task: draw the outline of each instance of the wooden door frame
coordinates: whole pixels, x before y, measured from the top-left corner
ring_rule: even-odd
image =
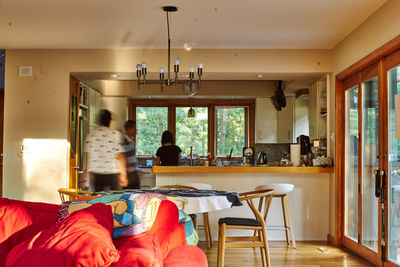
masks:
[[[72,95],[74,91],[74,88],[77,84],[78,88],[78,93],[76,96],[76,108],[77,106],[76,115],[76,121],[77,119],[76,126],[77,124],[76,131],[80,132],[79,131],[79,106],[80,100],[79,87],[80,83],[79,79],[78,79],[72,75],[70,75],[70,87],[69,92],[68,125],[68,140],[70,147],[71,145],[71,115],[72,99]],[[72,188],[77,189],[78,185],[78,170],[72,169],[71,162],[71,149],[69,146],[68,155],[68,162],[69,184],[69,188]],[[78,146],[79,136],[79,134],[76,134],[75,138],[75,142],[76,146]],[[75,149],[75,158],[77,162],[78,160],[78,149]],[[75,172],[75,175],[72,173]]]
[[[387,90],[387,85],[384,81],[387,69],[383,67],[382,60],[400,49],[400,34],[397,37],[385,44],[366,56],[362,59],[340,73],[336,75],[336,88],[335,92],[336,102],[335,104],[336,126],[335,163],[335,211],[336,215],[335,224],[335,237],[330,238],[333,244],[340,247],[344,245],[345,242],[348,243],[344,236],[344,222],[345,216],[344,212],[345,172],[345,122],[345,90],[346,88],[344,84],[347,79],[357,73],[360,73],[369,66],[378,63],[379,93],[379,97],[383,97],[383,95]],[[384,127],[384,123],[387,123],[387,118],[385,118],[379,126],[380,131]],[[384,266],[392,266],[390,262],[385,262]],[[386,97],[379,100],[387,101]],[[381,142],[380,146],[388,145]],[[385,107],[380,107],[379,110],[380,110]],[[386,211],[387,209],[387,200],[386,202]],[[381,151],[385,151],[383,147]],[[378,265],[382,265],[380,261]],[[386,224],[388,219],[386,218]],[[379,258],[380,254],[378,253]]]

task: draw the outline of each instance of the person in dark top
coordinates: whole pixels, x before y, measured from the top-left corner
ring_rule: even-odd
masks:
[[[177,146],[174,144],[174,140],[173,136],[171,132],[167,130],[163,132],[161,140],[162,146],[158,149],[156,153],[157,159],[156,163],[157,165],[166,166],[176,166],[180,163],[181,153],[181,149]]]

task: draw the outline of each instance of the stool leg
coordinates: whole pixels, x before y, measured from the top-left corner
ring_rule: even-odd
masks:
[[[225,242],[225,238],[226,224],[224,223],[219,226],[218,242],[218,246],[217,263],[217,267],[223,267],[224,265],[224,260]]]
[[[281,196],[281,200],[283,215],[285,230],[285,232],[287,244],[290,244],[289,235],[288,230],[289,232],[288,226],[289,228],[287,217],[286,204],[285,199],[286,195],[282,195],[284,196]]]
[[[211,238],[210,227],[208,213],[206,212],[207,213],[203,213],[203,220],[205,236],[206,240],[207,248],[210,249],[211,247],[212,240]]]
[[[287,195],[284,196],[285,201],[285,205],[287,209],[287,214],[289,222],[289,224],[291,235],[292,242],[293,248],[296,248],[296,244],[295,239],[294,230],[291,216],[290,209],[287,197]]]

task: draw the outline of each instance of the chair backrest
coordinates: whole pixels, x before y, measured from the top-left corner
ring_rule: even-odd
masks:
[[[178,197],[170,196],[166,196],[167,199],[175,203],[180,210],[184,211],[185,205],[189,202],[185,199],[183,199]]]
[[[69,188],[60,188],[58,190],[60,197],[61,201],[63,202],[67,201],[65,200],[65,196],[69,196],[70,198],[68,199],[73,200],[74,200],[78,198],[78,197],[87,196],[94,194],[94,192],[82,190]]]
[[[178,207],[179,208],[183,211],[188,201],[185,199],[180,198],[171,196],[166,196],[168,200],[170,200],[174,202]],[[157,188],[177,189],[184,189],[197,190],[197,188],[190,186],[183,185],[177,184],[173,184],[175,185],[167,185],[157,186]]]
[[[261,223],[263,227],[265,227],[266,219],[267,214],[272,200],[273,194],[273,190],[271,189],[265,189],[263,190],[258,190],[240,193],[239,195],[240,195],[239,201],[246,201],[249,206],[253,212],[257,220]],[[259,207],[258,210],[254,204],[254,201],[255,199],[259,199]],[[262,214],[262,206],[264,206],[264,217]]]
[[[198,190],[197,188],[190,186],[183,185],[177,184],[173,185],[167,185],[157,186],[157,188],[161,188],[176,189],[185,189]]]

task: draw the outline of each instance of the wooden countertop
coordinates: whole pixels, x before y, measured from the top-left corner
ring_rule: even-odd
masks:
[[[153,173],[295,173],[293,174],[300,173],[333,173],[334,169],[333,167],[290,167],[268,166],[225,166],[221,167],[213,166],[208,167],[202,166],[153,166],[152,169]]]

